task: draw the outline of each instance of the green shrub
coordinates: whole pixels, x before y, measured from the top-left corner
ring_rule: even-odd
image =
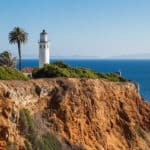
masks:
[[[85,68],[77,67],[74,68],[67,65],[60,61],[61,62],[55,62],[51,64],[45,65],[44,67],[40,68],[34,68],[32,74],[34,79],[35,78],[42,78],[59,77],[67,77],[84,78],[102,78],[107,79],[111,81],[118,82],[123,82],[127,81],[127,80],[121,77],[114,73],[105,74],[103,73],[99,73],[93,70]]]
[[[31,143],[27,140],[25,140],[24,143],[26,147],[26,150],[33,150],[32,147]]]
[[[37,134],[36,138],[35,136],[33,143],[32,141],[32,148],[35,150],[39,149],[39,150],[43,149],[41,150],[61,150],[61,145],[59,141],[57,139],[53,134],[49,134],[45,136],[42,136]]]
[[[71,68],[70,71],[72,76],[71,77],[87,78],[98,78],[98,76],[96,72],[92,70],[84,68],[76,67],[78,68]]]
[[[57,66],[61,68],[67,68],[71,67],[67,64],[66,64],[62,61],[56,61],[52,63],[52,64]]]
[[[138,134],[141,138],[145,139],[145,135],[143,130],[140,125],[135,125],[135,129]]]
[[[0,79],[3,80],[29,80],[27,79],[29,78],[24,75],[22,75],[24,74],[19,71],[15,69],[11,68],[4,67],[0,67]]]
[[[113,73],[101,74],[103,73],[98,73],[99,78],[103,78],[107,79],[111,81],[118,82],[125,82],[128,80],[122,77],[117,75],[118,74]]]
[[[34,150],[39,150],[37,149],[42,150],[48,150],[46,145],[44,143],[42,136],[41,136],[37,134],[37,135],[34,139],[34,141],[32,141],[32,146]]]
[[[21,109],[20,112],[20,129],[24,135],[26,139],[24,142],[27,150],[39,150],[37,149],[42,150],[59,150],[61,149],[61,145],[60,143],[55,136],[56,135],[54,135],[50,133],[49,134],[44,136],[45,135],[40,135],[37,130],[33,121],[29,113],[26,109]]]
[[[49,65],[46,65],[42,68],[38,68],[40,69],[36,68],[32,70],[34,71],[32,73],[34,78],[40,78],[55,77],[62,77],[60,76],[65,77],[69,77],[70,75],[67,69],[61,68],[55,65],[51,65],[53,64]]]
[[[31,117],[29,113],[26,109],[21,109],[20,112],[20,126],[21,130],[24,134],[26,137],[34,136],[35,132],[35,126]]]
[[[43,140],[45,145],[46,145],[49,150],[60,150],[61,149],[61,145],[59,141],[58,140],[55,135],[51,134],[49,134],[45,136],[44,135]]]

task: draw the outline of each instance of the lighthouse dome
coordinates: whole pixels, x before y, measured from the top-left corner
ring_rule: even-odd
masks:
[[[44,29],[40,34],[40,42],[47,42],[48,40],[48,34]]]
[[[48,34],[45,30],[44,28],[43,31],[42,30],[41,34]]]

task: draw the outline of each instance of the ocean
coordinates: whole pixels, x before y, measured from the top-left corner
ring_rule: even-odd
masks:
[[[60,59],[63,61],[73,67],[84,67],[96,70],[96,71],[106,73],[111,72],[115,72],[119,71],[123,74],[121,75],[126,78],[135,82],[139,83],[140,87],[140,93],[142,97],[146,100],[150,102],[150,60],[104,60],[92,59],[94,60],[88,59],[78,59],[80,60],[74,59]],[[23,60],[22,61],[22,68],[27,67],[37,67],[38,65],[38,59],[25,59]],[[58,60],[59,59],[52,59],[51,62]]]

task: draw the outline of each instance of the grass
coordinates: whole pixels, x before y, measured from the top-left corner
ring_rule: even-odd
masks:
[[[140,125],[135,125],[135,129],[139,136],[143,139],[145,139],[145,135],[143,130]]]
[[[27,139],[24,142],[27,150],[39,150],[37,149],[42,150],[59,150],[61,149],[61,145],[57,138],[56,137],[56,136],[51,133],[50,133],[46,135],[41,135],[39,134],[33,121],[32,118],[29,113],[26,109],[21,109],[20,112],[20,128],[21,132],[24,136]]]
[[[25,133],[23,134],[27,136],[25,137],[30,137],[30,133],[33,137],[35,130],[35,126],[31,117],[29,114],[29,112],[25,109],[21,109],[20,112],[20,122],[21,126],[20,126],[22,133]]]
[[[52,150],[57,150],[61,149],[61,145],[59,141],[57,139],[55,135],[51,134],[47,134],[47,135],[43,137],[44,144],[47,146],[47,149]]]
[[[7,145],[7,150],[17,150],[17,148],[16,143],[8,142]]]
[[[27,140],[25,140],[24,143],[26,147],[26,150],[33,150],[32,147],[31,143]]]
[[[87,68],[77,67],[70,67],[69,65],[62,63],[64,62],[58,61],[60,62],[55,62],[51,64],[48,64],[41,68],[34,68],[32,74],[33,72],[33,78],[45,78],[62,77],[79,78],[90,78],[94,79],[101,78],[107,79],[111,81],[118,82],[124,82],[128,81],[124,78],[120,76],[115,73],[108,73],[106,74],[97,72],[93,70]]]
[[[27,79],[29,78],[24,75],[19,71],[15,69],[6,67],[0,67],[0,79],[3,80],[29,80]]]

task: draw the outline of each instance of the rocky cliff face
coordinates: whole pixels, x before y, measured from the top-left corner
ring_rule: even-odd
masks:
[[[6,145],[9,143],[17,144],[16,149],[24,149],[24,143],[25,137],[21,132],[20,127],[20,115],[19,110],[23,108],[27,109],[30,113],[36,126],[38,132],[42,135],[51,132],[55,134],[62,144],[62,149],[79,149],[84,148],[88,150],[150,150],[150,105],[141,98],[137,91],[136,85],[130,82],[119,83],[117,82],[112,82],[101,79],[77,79],[71,78],[67,79],[63,78],[57,78],[53,79],[45,79],[25,81],[0,81],[0,149],[6,149]]]

